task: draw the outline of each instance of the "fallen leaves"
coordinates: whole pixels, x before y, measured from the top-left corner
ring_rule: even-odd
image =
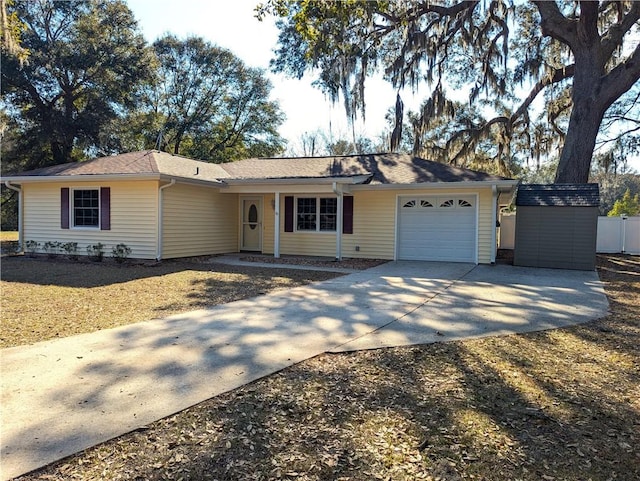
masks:
[[[467,341],[318,356],[157,422],[140,431],[109,442],[27,476],[22,480],[115,479],[146,480],[369,480],[489,481],[507,479],[522,481],[623,481],[640,478],[640,372],[637,361],[640,347],[640,265],[631,269],[627,262],[619,268],[633,273],[616,279],[608,272],[607,288],[613,311],[606,319],[568,329]]]
[[[167,261],[157,265],[116,265],[108,263],[100,264],[19,256],[3,258],[1,265],[2,321],[0,328],[0,347],[16,346],[149,320],[259,295],[269,291],[306,284],[340,275],[328,272],[274,269],[258,267],[234,267],[202,262]]]

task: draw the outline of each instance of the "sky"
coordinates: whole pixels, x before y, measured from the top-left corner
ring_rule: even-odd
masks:
[[[311,85],[314,77],[306,76],[300,80],[269,72],[269,62],[277,45],[278,31],[272,16],[260,22],[254,17],[254,8],[260,0],[126,0],[148,42],[152,42],[166,33],[171,33],[180,38],[196,35],[231,51],[249,67],[264,68],[273,85],[271,100],[277,100],[287,119],[278,131],[294,148],[299,144],[302,135],[316,131],[333,134],[335,138],[351,138],[351,131],[347,123],[344,108],[340,103],[332,104],[319,90]],[[366,122],[356,122],[355,133],[375,140],[387,125],[384,118],[389,108],[395,106],[396,94],[392,87],[381,79],[371,78],[365,85]],[[419,97],[402,95],[406,110],[418,105]]]
[[[288,155],[303,155],[301,139],[304,134],[318,131],[324,134],[331,133],[335,139],[351,139],[351,133],[342,104],[332,104],[319,90],[311,85],[314,77],[307,75],[300,80],[289,78],[281,74],[274,74],[269,71],[269,62],[277,45],[278,31],[273,17],[267,17],[261,22],[254,17],[254,8],[261,0],[126,0],[135,17],[144,36],[150,43],[169,32],[180,38],[196,35],[231,51],[248,66],[264,69],[273,86],[271,100],[277,100],[287,119],[278,131],[289,142]],[[388,127],[385,120],[386,112],[395,105],[396,93],[392,87],[380,78],[369,78],[365,86],[366,122],[358,121],[355,126],[356,135],[376,140]],[[426,92],[417,91],[415,95],[405,92],[401,93],[406,110],[416,110]],[[640,172],[640,155],[628,161],[631,168]]]

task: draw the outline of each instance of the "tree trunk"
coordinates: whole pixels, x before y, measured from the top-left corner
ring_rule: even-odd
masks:
[[[594,99],[590,96],[590,92],[579,92],[574,89],[573,106],[565,140],[556,174],[555,183],[587,183],[589,178],[591,163],[597,137],[604,113],[600,106],[595,104]]]
[[[603,84],[605,76],[604,65],[601,61],[597,46],[589,45],[580,49],[574,49],[575,63],[575,70],[572,89],[572,108],[564,144],[556,173],[555,183],[587,183],[589,178],[591,164],[596,140],[604,114],[610,103],[608,98],[603,95]]]

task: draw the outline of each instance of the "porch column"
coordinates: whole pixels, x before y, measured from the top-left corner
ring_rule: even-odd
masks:
[[[274,209],[274,258],[280,258],[280,192],[275,192]]]
[[[493,184],[492,189],[492,221],[493,223],[491,232],[492,234],[491,238],[492,244],[491,255],[490,260],[491,264],[495,264],[497,255],[497,233],[499,217],[498,216],[498,195],[497,186]]]
[[[336,183],[333,184],[333,189],[337,197],[337,209],[336,232],[336,259],[340,261],[342,258],[342,241],[343,219],[343,196],[342,189],[340,185]]]

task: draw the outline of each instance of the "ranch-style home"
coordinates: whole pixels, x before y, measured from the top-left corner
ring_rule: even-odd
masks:
[[[322,157],[250,159],[222,164],[212,164],[152,150],[98,158],[90,161],[53,166],[3,177],[2,183],[19,192],[20,242],[78,242],[80,254],[89,244],[102,243],[108,253],[112,246],[123,243],[132,249],[131,257],[143,259],[164,259],[251,251],[275,256],[294,255],[401,260],[451,261],[489,264],[495,261],[497,220],[500,207],[510,204],[518,181],[450,166],[403,154],[380,154]]]

